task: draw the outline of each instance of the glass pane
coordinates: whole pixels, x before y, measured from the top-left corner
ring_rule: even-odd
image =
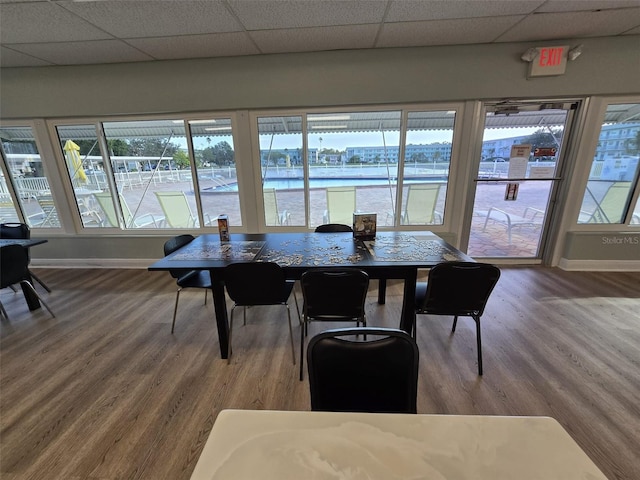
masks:
[[[426,225],[443,223],[445,202],[452,148],[455,111],[435,111],[431,112],[408,112],[402,199],[402,209],[400,215],[400,225]]]
[[[67,171],[74,190],[77,208],[84,227],[107,227],[112,226],[99,204],[97,199],[100,193],[106,190],[108,193],[108,184],[103,162],[99,148],[95,125],[73,125],[56,127],[61,148],[65,159]]]
[[[242,225],[238,187],[231,119],[226,117],[206,120],[193,120],[189,122],[194,153],[202,206],[206,217],[213,219],[222,214],[227,214],[230,227]],[[189,160],[185,156],[181,161],[185,162]]]
[[[258,118],[258,127],[260,150],[260,157],[262,184],[264,204],[264,218],[266,226],[306,226],[306,208],[304,190],[303,138],[301,129],[302,117],[298,116],[288,117],[264,117]],[[276,124],[285,126],[282,131],[276,128]]]
[[[183,121],[159,120],[155,121],[105,122],[103,126],[109,150],[110,162],[119,196],[100,198],[102,213],[111,227],[117,227],[119,222],[124,228],[195,228],[199,226],[196,201]]]
[[[0,130],[3,150],[6,158],[8,170],[13,180],[20,205],[24,214],[25,221],[30,227],[47,228],[57,228],[61,226],[58,217],[56,208],[52,198],[49,185],[31,127],[27,126],[9,127],[3,126]],[[4,223],[20,221],[7,186],[6,180],[3,175],[0,181],[0,215]]]
[[[563,109],[549,109],[533,103],[507,115],[490,112],[486,114],[483,140],[468,249],[467,254],[479,258],[483,257],[538,258],[541,241],[548,211],[549,200],[565,131],[567,111]],[[530,182],[522,179],[535,179]]]
[[[397,184],[401,112],[343,112],[307,115],[309,163],[308,167],[310,202],[309,226],[313,227],[325,223],[353,224],[353,212],[376,214],[378,226],[393,225]]]
[[[634,208],[631,220],[631,225],[636,225],[640,226],[640,198],[639,198]]]
[[[624,223],[631,198],[633,185],[637,184],[640,153],[640,121],[637,113],[640,108],[640,104],[614,104],[608,106],[600,133],[595,155],[592,164],[578,220],[580,224],[592,223],[601,224]]]

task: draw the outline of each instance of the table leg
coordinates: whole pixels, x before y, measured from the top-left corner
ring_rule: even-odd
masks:
[[[27,304],[30,311],[36,310],[42,307],[37,296],[23,283],[21,283],[21,287]]]
[[[228,359],[229,324],[228,319],[224,286],[224,282],[220,280],[216,280],[212,274],[212,285],[214,306],[219,340],[221,359]]]
[[[380,280],[379,278],[378,291],[378,304],[385,304],[386,298],[386,291],[387,279],[385,278],[381,278]]]
[[[417,281],[417,269],[406,275],[404,282],[404,289],[402,310],[400,324],[399,328],[410,334],[412,333],[413,324],[415,313],[415,293]]]

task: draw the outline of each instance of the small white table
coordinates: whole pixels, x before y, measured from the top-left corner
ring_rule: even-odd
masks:
[[[224,410],[219,414],[190,480],[236,480],[341,479],[398,480],[402,479],[457,480],[606,480],[606,478],[555,419],[547,417],[522,417],[388,414]]]

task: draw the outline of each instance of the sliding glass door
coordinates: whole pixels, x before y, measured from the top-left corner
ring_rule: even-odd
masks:
[[[564,148],[574,105],[570,103],[530,103],[486,105],[485,124],[479,167],[476,179],[475,197],[468,249],[468,254],[474,257],[511,258],[541,258],[545,236],[545,230],[553,203],[552,199],[559,181]]]

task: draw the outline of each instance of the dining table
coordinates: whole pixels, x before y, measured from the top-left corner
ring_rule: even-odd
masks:
[[[202,234],[187,245],[148,266],[149,271],[190,270],[209,270],[211,274],[214,303],[221,358],[227,358],[229,325],[224,288],[224,268],[232,262],[274,262],[282,267],[288,279],[298,280],[305,271],[315,268],[335,268],[354,267],[363,270],[373,279],[399,279],[404,281],[403,305],[398,327],[410,333],[412,329],[415,307],[415,294],[418,270],[422,268],[429,268],[444,261],[475,261],[432,232],[426,231],[386,231],[377,233],[374,239],[364,240],[356,238],[351,232],[319,233],[315,232],[287,233],[232,234],[229,241],[221,241],[218,234]]]
[[[590,480],[607,480],[604,475],[556,419],[542,416],[443,415],[431,414],[397,414],[302,411],[238,410],[230,409],[219,413],[192,473],[191,480],[256,480],[308,479],[375,480]]]
[[[26,248],[30,248],[34,246],[43,244],[49,241],[45,239],[38,239],[32,238],[26,239],[0,238],[0,248],[9,245],[20,245]],[[36,310],[42,307],[36,295],[23,285],[21,285],[24,297],[30,311]]]

